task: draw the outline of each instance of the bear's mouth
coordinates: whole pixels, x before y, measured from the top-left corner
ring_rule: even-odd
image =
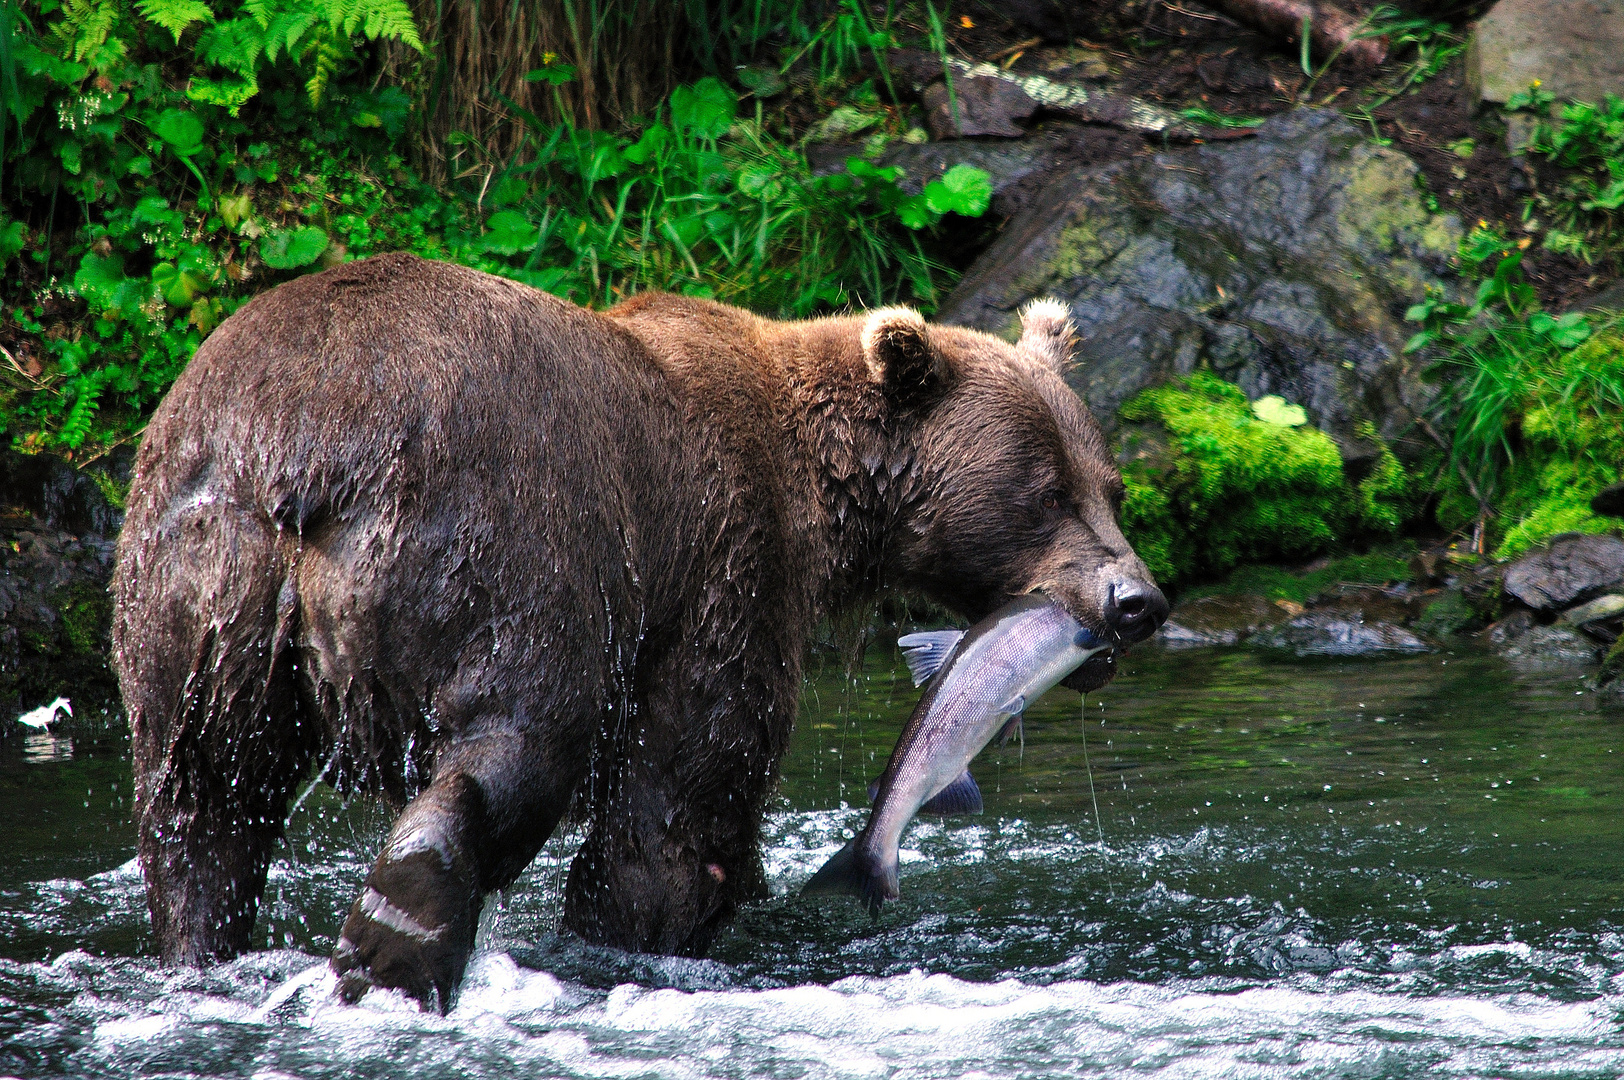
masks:
[[[1089,659],[1060,682],[1062,686],[1084,693],[1098,689],[1111,681],[1117,672],[1119,655],[1125,650],[1119,645],[1110,650]]]

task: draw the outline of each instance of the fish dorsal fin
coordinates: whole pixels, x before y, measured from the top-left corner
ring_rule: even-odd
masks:
[[[919,686],[930,679],[941,667],[963,636],[964,631],[952,630],[941,630],[912,633],[898,638],[898,644],[902,649],[915,686]]]
[[[959,777],[921,806],[920,812],[942,815],[967,814],[979,814],[983,812],[982,795],[971,774],[966,770]]]

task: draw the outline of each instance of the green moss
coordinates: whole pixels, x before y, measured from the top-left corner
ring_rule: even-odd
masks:
[[[71,589],[58,610],[67,644],[72,651],[81,655],[105,653],[111,616],[111,600],[106,591],[88,583],[83,583]]]
[[[1428,606],[1414,625],[1415,629],[1422,633],[1436,636],[1456,633],[1481,624],[1477,613],[1458,592],[1449,592]]]
[[[1356,485],[1355,492],[1360,524],[1365,531],[1395,536],[1412,510],[1411,483],[1402,466],[1390,449],[1380,438],[1373,425],[1367,421],[1359,426],[1360,437],[1379,445],[1379,455],[1375,465],[1367,476]]]
[[[1239,387],[1201,371],[1181,381],[1145,391],[1124,405],[1123,472],[1128,488],[1123,527],[1158,579],[1169,582],[1222,574],[1240,563],[1301,559],[1316,555],[1356,530],[1394,533],[1402,521],[1409,485],[1398,462],[1387,451],[1357,492],[1349,485],[1336,444],[1320,430],[1260,421]],[[1146,432],[1165,432],[1165,441]]]
[[[1624,636],[1621,636],[1611,647],[1603,659],[1601,681],[1604,683],[1619,679],[1624,679]]]

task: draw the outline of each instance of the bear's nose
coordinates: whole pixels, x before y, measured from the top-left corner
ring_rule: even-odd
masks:
[[[1104,614],[1106,625],[1117,639],[1125,644],[1146,639],[1160,627],[1169,614],[1169,604],[1158,588],[1148,582],[1139,580],[1121,580],[1109,584]]]

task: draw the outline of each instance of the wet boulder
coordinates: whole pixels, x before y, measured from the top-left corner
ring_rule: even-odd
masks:
[[[1287,619],[1290,614],[1278,604],[1256,595],[1217,595],[1198,598],[1178,606],[1159,632],[1157,639],[1170,648],[1225,646],[1238,644],[1259,631],[1273,626]]]
[[[1624,590],[1624,538],[1604,535],[1566,534],[1554,538],[1545,546],[1521,557],[1505,568],[1502,587],[1505,594],[1536,611],[1553,614],[1611,592]]]
[[[1306,611],[1285,623],[1254,635],[1248,643],[1259,647],[1286,651],[1300,657],[1343,657],[1348,658],[1411,655],[1432,651],[1433,646],[1400,624],[1366,616],[1359,610],[1346,608],[1320,608]]]
[[[1528,670],[1548,670],[1590,666],[1596,662],[1599,650],[1596,643],[1574,630],[1559,626],[1536,626],[1509,640],[1499,649],[1500,655],[1517,668]]]
[[[1038,297],[1055,296],[1068,305],[1083,342],[1073,384],[1108,425],[1119,407],[1138,391],[1204,365],[1240,385],[1250,399],[1275,394],[1305,407],[1312,421],[1336,440],[1347,461],[1373,460],[1380,450],[1359,435],[1366,421],[1389,441],[1405,433],[1428,394],[1401,351],[1412,330],[1402,315],[1431,285],[1444,287],[1461,232],[1457,219],[1428,211],[1415,185],[1416,165],[1395,150],[1373,146],[1359,128],[1333,111],[1304,109],[1271,119],[1249,140],[1177,148],[1056,174],[971,268],[937,313],[941,320],[1006,334],[1022,306]]]

